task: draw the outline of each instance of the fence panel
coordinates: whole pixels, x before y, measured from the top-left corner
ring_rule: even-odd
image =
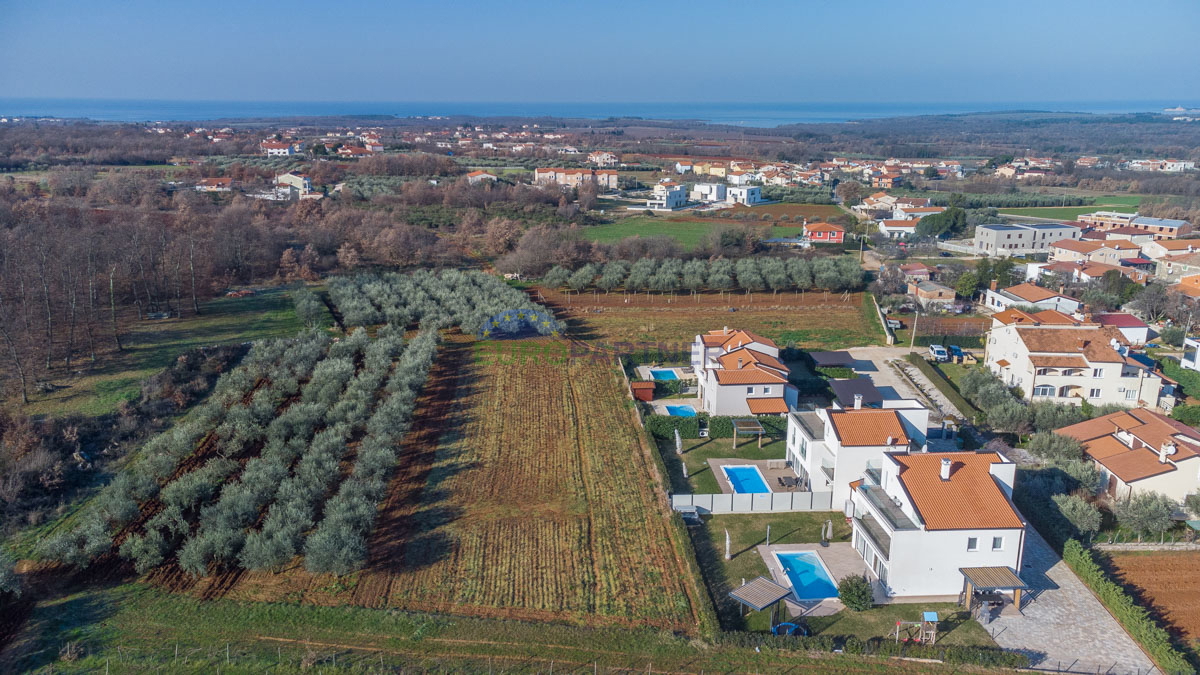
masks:
[[[782,492],[781,493],[737,494],[671,494],[671,506],[675,509],[682,507],[693,507],[704,513],[729,514],[748,513],[832,511],[832,492]]]

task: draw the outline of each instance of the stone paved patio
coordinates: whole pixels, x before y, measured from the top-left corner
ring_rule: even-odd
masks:
[[[849,543],[835,542],[824,548],[818,543],[806,544],[768,545],[758,545],[756,549],[764,561],[774,581],[782,586],[790,588],[791,583],[776,559],[772,552],[786,552],[813,551],[817,553],[828,570],[835,584],[845,577],[867,573],[867,567],[861,558]],[[825,616],[835,614],[845,607],[838,598],[829,598],[818,601],[799,601],[794,594],[785,598],[785,604],[792,617],[805,616]]]
[[[1078,578],[1033,529],[1029,527],[1025,547],[1024,566],[1019,575],[1032,587],[1021,615],[1002,616],[985,625],[1000,647],[1029,653],[1034,669],[1066,672],[1146,675],[1153,667],[1153,663],[1108,612],[1085,584]]]
[[[721,466],[725,465],[732,466],[752,465],[757,467],[763,475],[771,492],[794,492],[800,490],[781,487],[777,479],[781,477],[796,478],[795,472],[785,466],[786,459],[754,460],[731,457],[729,458],[711,458],[707,460],[709,468],[718,483],[722,492],[729,495],[734,493]],[[719,440],[728,442],[725,438]]]

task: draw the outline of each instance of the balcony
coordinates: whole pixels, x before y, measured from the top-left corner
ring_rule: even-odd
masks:
[[[799,424],[804,433],[810,440],[823,441],[825,436],[825,430],[824,423],[820,417],[815,412],[807,411],[793,413],[793,417]]]
[[[867,536],[872,543],[874,547],[886,561],[890,561],[890,550],[891,538],[886,531],[874,517],[873,515],[868,512],[855,519],[858,526],[859,531]]]
[[[865,484],[859,487],[859,492],[864,496],[866,500],[887,524],[892,531],[902,531],[919,529],[912,521],[882,488]]]
[[[826,463],[822,462],[820,469],[829,482],[833,483],[834,479],[834,466]]]

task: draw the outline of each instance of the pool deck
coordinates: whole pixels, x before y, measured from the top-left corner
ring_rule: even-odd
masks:
[[[875,605],[957,602],[958,596],[924,596],[886,597],[881,592],[876,578],[849,542],[834,542],[825,547],[817,543],[777,545],[758,545],[756,549],[762,558],[775,582],[790,588],[790,581],[771,553],[782,552],[814,551],[818,554],[836,583],[849,576],[866,574],[871,579]],[[800,601],[793,595],[784,599],[786,607],[793,617],[804,616],[826,616],[839,612],[844,606],[838,598],[829,598],[818,601]]]
[[[696,374],[690,366],[653,366],[643,365],[636,368],[636,372],[641,379],[651,381],[656,381],[653,377],[651,370],[672,370],[678,380],[696,380]],[[665,380],[656,380],[660,382]]]
[[[793,492],[798,490],[785,488],[779,485],[777,478],[782,477],[796,478],[795,472],[791,469],[786,467],[784,459],[764,460],[743,459],[735,457],[728,457],[724,458],[711,458],[707,460],[710,470],[716,479],[722,492],[726,494],[734,494],[735,492],[725,476],[722,466],[752,465],[757,467],[763,475],[771,492]],[[717,442],[726,442],[731,443],[731,439],[716,439]]]
[[[703,409],[699,398],[675,398],[671,399],[656,399],[650,402],[654,410],[655,414],[666,415],[670,414],[666,407],[669,405],[690,405],[698,412],[702,411]]]

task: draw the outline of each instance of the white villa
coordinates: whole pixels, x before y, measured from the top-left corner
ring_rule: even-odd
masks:
[[[1021,567],[1026,525],[1011,501],[1016,465],[996,452],[955,452],[951,453],[885,454],[878,468],[868,469],[854,485],[852,504],[847,506],[847,514],[852,516],[853,544],[888,596],[956,596],[964,590],[964,568],[1008,569],[1014,578]]]
[[[696,336],[691,351],[691,363],[697,377],[701,408],[711,415],[725,416],[783,414],[795,408],[798,395],[796,387],[788,383],[789,368],[779,359],[779,348],[772,340],[741,330],[732,330],[727,327]]]
[[[726,201],[731,204],[741,204],[747,206],[753,206],[761,203],[764,201],[761,195],[761,188],[757,186],[730,186],[727,190],[727,194]]]
[[[984,303],[987,309],[994,311],[1006,310],[1013,305],[1026,305],[1068,313],[1072,313],[1079,309],[1081,303],[1074,298],[1063,294],[1054,292],[1031,283],[1025,283],[998,290],[994,280],[991,288],[985,292]]]
[[[1181,503],[1200,486],[1200,431],[1153,411],[1139,408],[1114,413],[1059,429],[1056,433],[1074,438],[1083,444],[1085,452],[1101,472],[1107,493],[1114,499],[1126,499],[1136,494],[1154,492],[1162,494]]]
[[[687,204],[687,193],[684,187],[673,182],[657,183],[653,189],[653,195],[646,203],[646,208],[653,210],[673,210],[681,208]]]
[[[1130,407],[1172,408],[1174,403],[1173,383],[1165,382],[1151,360],[1140,358],[1129,350],[1129,342],[1117,327],[1088,322],[1057,312],[1045,311],[1033,314],[1011,309],[993,315],[993,326],[989,331],[985,348],[985,366],[1010,387],[1019,387],[1028,401],[1064,402],[1079,405],[1085,400],[1094,405],[1114,404]]]
[[[726,199],[726,185],[719,183],[697,183],[693,185],[689,196],[692,201],[705,203],[718,202],[724,202]]]
[[[851,481],[860,478],[867,469],[878,469],[884,455],[924,450],[930,411],[913,400],[886,400],[882,402],[883,408],[863,408],[860,395],[855,397],[855,408],[841,410],[835,408],[793,412],[788,417],[786,456],[797,476],[806,480],[813,491],[832,491],[833,504],[843,504],[851,497]]]

